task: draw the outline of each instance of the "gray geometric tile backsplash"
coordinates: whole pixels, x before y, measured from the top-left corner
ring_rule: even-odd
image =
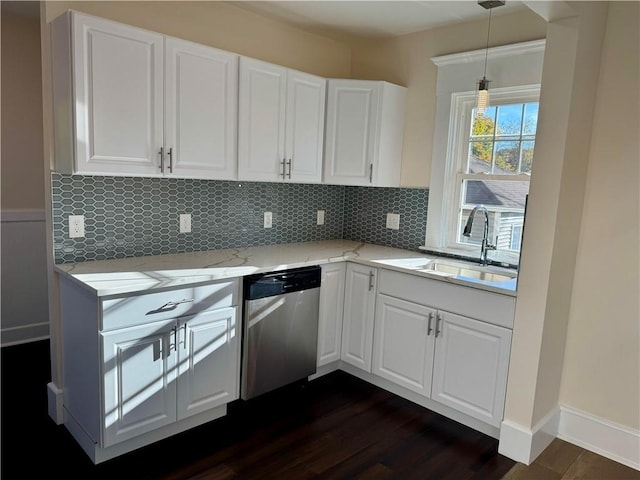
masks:
[[[428,189],[416,188],[347,187],[345,194],[344,227],[343,238],[374,244],[414,250],[425,243],[428,201]],[[400,214],[400,225],[398,230],[386,229],[386,213]]]
[[[285,243],[344,238],[413,249],[424,242],[427,189],[388,189],[326,185],[131,177],[75,176],[52,173],[53,230],[55,263],[63,263]],[[397,231],[387,230],[382,222],[382,232],[371,223],[388,212],[401,213],[401,229]],[[70,239],[68,233],[68,215],[85,215],[85,237]],[[191,233],[179,233],[179,215],[183,213],[191,213]],[[266,210],[273,213],[273,228],[263,229],[263,214]],[[325,225],[316,225],[316,210],[325,210]],[[363,218],[360,205],[366,206],[370,221]]]

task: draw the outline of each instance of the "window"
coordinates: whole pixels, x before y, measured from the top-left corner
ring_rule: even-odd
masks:
[[[529,189],[529,181],[532,168],[538,113],[538,87],[508,88],[492,94],[492,106],[486,109],[482,116],[476,116],[474,93],[453,94],[447,172],[443,191],[447,200],[443,204],[443,219],[446,224],[445,248],[460,250],[477,250],[483,240],[484,220],[482,215],[475,216],[470,238],[463,235],[464,227],[473,208],[477,205],[483,205],[488,211],[489,225],[488,241],[498,248],[489,257],[516,264],[520,249],[526,197]]]

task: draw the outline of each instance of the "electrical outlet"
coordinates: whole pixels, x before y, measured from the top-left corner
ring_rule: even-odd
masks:
[[[317,213],[317,225],[324,225],[325,221],[325,211],[323,210],[318,210]]]
[[[84,227],[84,215],[71,215],[68,217],[69,225],[69,238],[80,238],[85,236]]]
[[[387,213],[386,224],[386,228],[391,229],[398,230],[399,228],[400,216],[399,214]]]
[[[191,232],[191,214],[180,214],[179,218],[180,232],[181,233],[187,233]]]
[[[272,212],[264,212],[264,228],[272,228]]]

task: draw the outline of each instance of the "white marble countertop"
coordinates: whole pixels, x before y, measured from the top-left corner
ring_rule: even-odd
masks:
[[[512,296],[516,295],[516,281],[502,282],[498,285],[478,282],[415,269],[416,263],[425,263],[438,257],[423,253],[345,240],[332,240],[230,249],[128,258],[55,265],[55,270],[101,297],[122,295],[150,290],[173,288],[190,284],[200,284],[226,278],[239,277],[252,274],[334,262],[349,261],[413,274]]]

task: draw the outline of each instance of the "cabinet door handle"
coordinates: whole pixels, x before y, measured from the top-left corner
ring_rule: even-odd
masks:
[[[287,163],[288,167],[288,171],[287,175],[290,180],[291,178],[292,160],[293,159],[289,159]]]
[[[370,271],[369,276],[369,285],[368,290],[370,291],[373,289],[374,285],[374,272],[372,271]]]
[[[160,163],[159,168],[163,173],[164,165],[164,151],[163,147],[160,147],[159,155],[160,157]]]
[[[286,159],[283,158],[281,162],[280,163],[282,167],[282,170],[281,175],[283,180],[285,180],[286,173],[284,172],[286,171],[285,168],[286,168],[285,165]]]
[[[168,352],[167,351],[167,356],[169,355],[172,348],[176,351],[177,351],[177,344],[178,340],[177,335],[177,326],[175,326],[171,328],[171,334],[173,337],[173,342],[170,342]]]
[[[369,182],[372,183],[373,166],[373,164],[370,164],[369,173]]]
[[[433,331],[432,326],[433,314],[431,311],[428,316],[428,321],[427,336],[430,336],[431,332]]]
[[[182,338],[179,342],[183,347],[185,350],[187,347],[187,324],[186,322],[180,327],[182,331],[183,329]]]
[[[170,173],[173,173],[173,161],[172,148],[170,147],[168,151],[169,161],[169,169]]]
[[[436,316],[435,339],[436,338],[437,338],[441,332],[439,326],[442,319],[441,315],[438,313]]]

